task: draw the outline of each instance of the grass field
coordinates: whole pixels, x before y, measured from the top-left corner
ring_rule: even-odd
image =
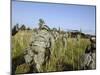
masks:
[[[46,65],[43,65],[43,71],[46,72],[61,71],[67,71],[76,70],[80,70],[80,63],[81,65],[80,60],[80,58],[83,54],[85,50],[85,49],[89,43],[90,43],[88,39],[79,39],[78,41],[74,38],[68,38],[67,40],[67,44],[66,48],[63,47],[63,43],[62,43],[61,39],[57,39],[59,40],[55,41],[55,45],[53,50],[51,52],[50,60],[46,62]],[[31,29],[30,31],[24,30],[26,31],[20,31],[14,36],[12,36],[12,59],[14,59],[23,54],[24,49],[27,48],[32,38],[32,33],[34,33]],[[22,68],[17,68],[20,66],[17,66],[16,73],[23,73],[23,71],[25,68],[26,67]]]

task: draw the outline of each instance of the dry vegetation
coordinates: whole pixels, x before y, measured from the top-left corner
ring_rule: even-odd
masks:
[[[46,62],[46,65],[43,65],[43,68],[44,72],[48,72],[59,71],[63,71],[68,70],[66,71],[75,70],[79,70],[80,68],[80,58],[84,52],[84,51],[86,47],[89,43],[89,40],[87,39],[81,39],[78,41],[74,38],[68,38],[67,41],[67,48],[64,48],[62,43],[61,40],[62,39],[58,39],[55,43],[55,44],[54,48],[51,52],[50,60]],[[26,30],[24,31],[20,31],[14,36],[12,36],[12,58],[14,59],[22,54],[23,54],[23,50],[28,46],[31,40],[33,31],[31,30]],[[17,66],[16,73],[23,73],[24,68],[25,70],[26,71],[25,67],[24,67],[19,70],[19,66]]]

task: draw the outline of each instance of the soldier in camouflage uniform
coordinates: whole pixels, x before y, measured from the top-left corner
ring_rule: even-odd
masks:
[[[33,38],[31,43],[29,47],[29,48],[26,49],[24,58],[25,58],[26,63],[30,64],[33,60],[34,61],[36,65],[36,68],[38,72],[43,72],[42,67],[43,63],[48,59],[49,59],[50,55],[50,51],[52,47],[53,43],[53,38],[50,32],[50,28],[48,26],[44,25],[40,28],[39,29],[36,34],[33,35]]]
[[[83,62],[82,67],[83,65],[83,69],[95,69],[96,67],[96,41],[94,37],[90,39],[91,44],[86,48],[84,57],[83,60],[84,58]]]

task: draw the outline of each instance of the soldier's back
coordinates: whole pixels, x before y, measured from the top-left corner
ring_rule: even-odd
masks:
[[[48,31],[44,30],[39,30],[37,34],[36,35],[35,37],[34,35],[35,40],[34,38],[33,45],[44,47],[46,47],[49,41],[50,37],[50,33]]]

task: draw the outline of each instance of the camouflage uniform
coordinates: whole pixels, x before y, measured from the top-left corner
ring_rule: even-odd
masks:
[[[37,71],[39,72],[43,72],[41,66],[42,68],[42,64],[50,57],[50,51],[52,44],[52,39],[53,39],[51,34],[49,30],[51,30],[46,26],[43,27],[37,31],[39,32],[35,33],[37,34],[33,36],[33,39],[31,44],[30,45],[29,49],[26,50],[26,53],[24,57],[25,57],[26,64],[27,63],[31,63],[33,60],[35,62]],[[46,54],[47,53],[49,54]]]
[[[85,53],[84,58],[84,60],[82,64],[82,66],[83,64],[82,69],[95,69],[96,65],[96,59],[95,61],[96,56],[95,53]]]
[[[83,64],[82,64],[84,69],[95,69],[96,67],[96,42],[95,42],[91,39],[90,38],[91,44],[86,48],[85,52]]]

